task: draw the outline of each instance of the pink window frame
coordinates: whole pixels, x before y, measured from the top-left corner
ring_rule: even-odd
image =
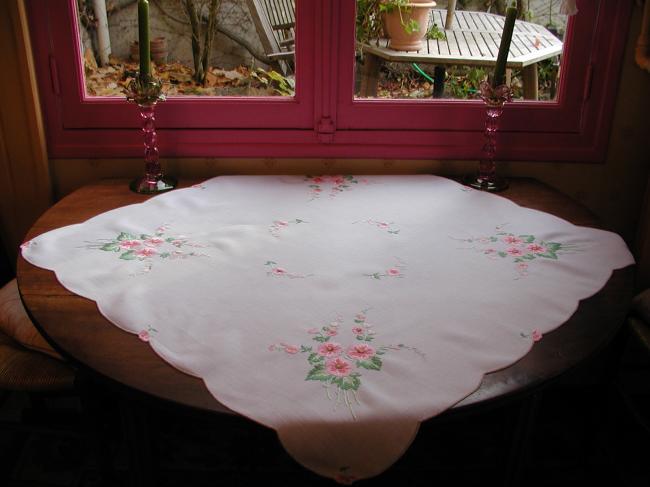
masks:
[[[429,100],[354,100],[354,0],[297,0],[296,47],[297,85],[294,98],[203,98],[199,97],[171,98],[157,108],[160,150],[163,157],[304,157],[478,159],[482,144],[483,106],[477,101]],[[509,104],[503,118],[498,157],[505,160],[533,160],[604,161],[633,0],[578,0],[579,14],[571,19],[564,56],[559,98],[556,103],[518,102]],[[140,157],[143,148],[135,108],[120,98],[89,98],[85,96],[76,18],[76,0],[27,0],[37,73],[51,157]]]

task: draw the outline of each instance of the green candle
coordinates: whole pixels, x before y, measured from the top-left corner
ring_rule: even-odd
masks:
[[[493,86],[495,87],[504,83],[505,72],[506,68],[507,59],[517,14],[517,9],[514,7],[508,7],[506,13],[506,18],[500,44],[499,51],[493,77]]]
[[[150,76],[150,46],[149,15],[149,4],[148,0],[138,0],[138,27],[139,29],[140,77],[146,77]]]

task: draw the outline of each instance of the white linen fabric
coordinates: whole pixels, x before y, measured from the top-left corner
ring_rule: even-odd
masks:
[[[600,291],[614,270],[634,263],[622,239],[613,233],[576,226],[543,212],[523,208],[501,197],[472,190],[450,180],[434,176],[221,176],[190,188],[159,195],[144,203],[115,209],[80,224],[54,230],[23,244],[22,254],[30,263],[54,271],[62,285],[77,294],[96,301],[100,312],[116,325],[141,337],[165,360],[184,372],[202,378],[210,392],[225,406],[276,430],[287,451],[306,467],[344,483],[379,474],[400,457],[416,435],[420,422],[445,410],[475,391],[485,374],[512,364],[526,354],[537,340],[566,321],[576,309],[580,300]]]

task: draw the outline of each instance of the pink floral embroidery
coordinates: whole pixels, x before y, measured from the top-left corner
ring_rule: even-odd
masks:
[[[342,348],[340,344],[333,342],[327,342],[329,343],[324,343],[317,347],[317,352],[318,354],[325,357],[335,357],[341,354]]]
[[[119,243],[120,248],[123,249],[132,249],[138,247],[142,245],[142,242],[139,240],[124,240]]]
[[[394,222],[379,221],[371,219],[361,221],[363,222],[376,227],[381,230],[385,230],[388,233],[394,235],[399,235],[400,230],[394,227]],[[356,224],[361,222],[352,222]]]
[[[374,334],[366,320],[367,309],[356,315],[354,321],[356,325],[352,327],[353,334],[358,343],[354,343],[345,347],[339,343],[331,341],[331,331],[341,326],[343,319],[339,318],[334,322],[319,328],[311,328],[307,331],[318,345],[300,345],[300,348],[291,346],[291,351],[287,351],[287,344],[270,345],[269,351],[283,351],[292,355],[305,354],[310,368],[305,379],[307,381],[318,381],[323,383],[329,400],[334,400],[336,404],[344,403],[355,420],[354,404],[360,404],[357,392],[361,384],[362,371],[381,371],[383,364],[382,357],[389,351],[410,350],[424,358],[424,354],[415,348],[403,344],[374,347],[368,344],[374,339]],[[330,388],[335,388],[335,396],[331,395]]]
[[[403,261],[396,257],[397,264],[383,272],[377,272],[370,274],[363,274],[367,277],[371,277],[375,279],[380,280],[385,277],[402,278],[403,276],[403,270],[406,266]]]
[[[30,247],[31,244],[32,246],[32,242],[33,241],[29,240],[24,242],[20,245],[20,249],[23,250],[24,250]]]
[[[170,226],[165,224],[158,227],[153,234],[143,234],[137,235],[126,232],[122,232],[112,240],[100,240],[88,243],[85,248],[118,253],[120,259],[130,261],[144,261],[140,274],[149,272],[153,266],[153,258],[162,259],[184,259],[190,257],[207,257],[207,255],[193,251],[187,252],[181,249],[185,247],[204,247],[203,244],[192,242],[185,236],[171,236],[166,234]]]
[[[294,278],[302,278],[311,277],[312,274],[307,275],[292,273],[281,267],[277,265],[277,263],[273,261],[268,261],[264,264],[267,266],[267,275],[275,277],[284,277],[293,279]]]
[[[531,337],[534,342],[537,342],[541,340],[542,338],[542,334],[536,329],[534,330],[533,331]]]
[[[338,357],[333,359],[326,361],[326,370],[331,374],[338,377],[347,377],[351,372],[351,367],[350,363]]]
[[[330,197],[334,197],[338,194],[342,192],[351,190],[353,184],[358,184],[359,182],[354,176],[348,175],[343,176],[337,175],[334,176],[322,175],[320,176],[305,176],[304,181],[309,183],[310,192],[311,196],[311,200],[318,198],[323,191],[323,186],[328,184],[330,192]]]
[[[296,219],[290,221],[280,220],[275,220],[269,227],[269,231],[274,237],[279,238],[281,231],[287,228],[291,225],[295,225],[303,223],[308,223],[304,220],[300,219],[296,218]]]
[[[151,246],[159,246],[165,242],[163,238],[157,237],[152,237],[143,241],[144,245]]]
[[[513,245],[519,245],[523,243],[523,240],[514,236],[515,235],[507,235],[502,239],[506,244]]]
[[[351,345],[347,352],[348,356],[361,360],[367,360],[375,354],[375,349],[371,346],[364,343],[360,343],[362,344]]]
[[[145,247],[136,251],[135,254],[139,257],[144,257],[142,258],[150,257],[157,254],[158,253],[156,249],[154,248],[149,247]]]
[[[148,325],[147,329],[143,329],[138,333],[138,337],[141,341],[145,342],[149,342],[151,339],[153,333],[157,333],[156,329]]]
[[[533,262],[541,259],[558,260],[561,255],[581,250],[577,245],[540,240],[536,236],[528,234],[517,235],[503,231],[504,225],[498,225],[495,230],[495,234],[488,236],[454,239],[471,244],[470,248],[487,256],[492,259],[511,258],[514,265],[517,279],[529,276],[530,266]]]

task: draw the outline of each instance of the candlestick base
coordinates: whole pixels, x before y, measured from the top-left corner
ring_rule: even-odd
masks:
[[[132,181],[128,187],[133,191],[142,194],[155,194],[165,192],[174,189],[178,183],[177,179],[171,176],[163,175],[156,178],[150,178],[145,175]]]
[[[497,176],[490,178],[484,178],[479,174],[474,175],[468,175],[463,178],[463,184],[482,191],[495,192],[499,192],[508,188],[509,184],[507,179]]]

